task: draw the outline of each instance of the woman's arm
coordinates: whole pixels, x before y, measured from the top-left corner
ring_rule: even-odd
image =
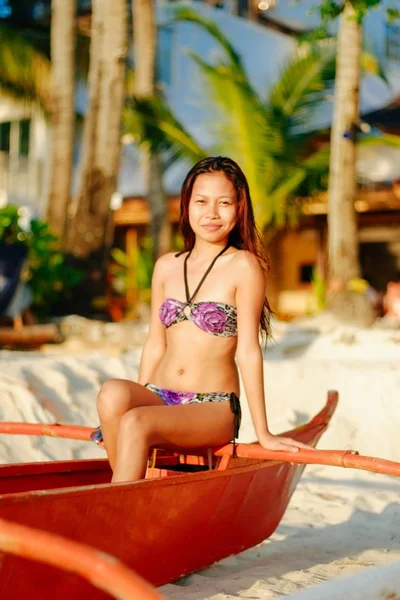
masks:
[[[263,364],[263,358],[259,340],[259,322],[265,295],[265,276],[257,258],[249,252],[242,252],[238,258],[236,271],[237,277],[237,284],[236,299],[238,319],[238,342],[236,356],[247,398],[252,419],[259,443],[265,448],[271,450],[281,450],[297,452],[300,447],[308,448],[310,447],[290,438],[272,435],[269,430],[266,413],[264,393]]]
[[[153,273],[151,292],[151,310],[149,332],[143,347],[140,365],[138,382],[143,385],[150,382],[153,374],[165,351],[166,345],[166,340],[165,329],[160,320],[159,315],[159,309],[164,299],[163,283],[166,269],[169,263],[169,255],[165,255],[156,262]]]

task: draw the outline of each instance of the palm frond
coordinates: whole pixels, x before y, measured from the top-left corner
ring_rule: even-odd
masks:
[[[381,57],[385,56],[386,50],[383,43],[379,41],[376,37],[368,35],[363,35],[363,47],[361,55],[361,67],[363,72],[380,77],[388,87],[390,85],[386,71],[386,65],[384,61]]]
[[[0,25],[0,89],[2,93],[15,99],[27,102],[37,102],[44,107],[48,106],[50,97],[50,61],[43,53],[39,52],[35,46],[21,34],[7,27]]]
[[[205,30],[219,42],[226,55],[215,64],[210,64],[194,53],[189,54],[202,72],[213,106],[213,118],[211,125],[217,151],[231,156],[241,165],[248,179],[258,222],[261,227],[272,221],[281,222],[285,209],[287,199],[307,178],[312,169],[299,163],[296,155],[299,145],[309,138],[299,131],[299,125],[305,124],[325,96],[326,90],[334,83],[334,49],[332,41],[324,47],[303,48],[287,65],[273,89],[268,102],[264,102],[253,88],[241,63],[240,70],[236,68],[238,57],[217,27],[191,11],[190,20]]]
[[[335,69],[335,59],[332,47],[320,48],[313,47],[306,53],[297,53],[288,62],[281,73],[279,79],[273,87],[269,95],[268,104],[272,111],[273,118],[281,118],[289,132],[303,127],[310,122],[316,109],[326,97],[326,93],[334,85]]]
[[[124,130],[136,137],[140,144],[145,145],[153,152],[172,151],[174,159],[180,157],[185,158],[194,163],[208,154],[196,141],[177,118],[162,96],[158,96],[151,100],[132,97],[126,107],[124,114]]]
[[[130,121],[125,126],[143,143],[158,151],[165,150],[187,158],[193,162],[211,153],[220,153],[231,157],[238,162],[246,174],[250,187],[258,225],[263,228],[270,223],[281,225],[286,218],[290,218],[289,203],[302,187],[311,186],[312,180],[322,179],[326,165],[326,153],[316,153],[299,159],[299,147],[311,136],[300,129],[320,103],[334,79],[334,53],[330,45],[323,49],[310,49],[294,57],[286,66],[279,80],[273,88],[268,101],[260,97],[251,84],[240,58],[228,40],[214,23],[198,15],[195,11],[187,9],[178,12],[177,20],[190,22],[202,28],[220,44],[225,55],[212,65],[196,54],[190,54],[200,71],[206,84],[204,98],[213,138],[212,148],[202,148],[185,128],[162,97],[151,102],[134,100],[131,109]]]
[[[330,146],[326,145],[305,158],[300,162],[301,166],[309,170],[321,170],[329,168],[330,150]]]
[[[269,194],[269,202],[271,202],[274,221],[277,227],[282,227],[286,222],[288,199],[296,192],[298,188],[305,179],[307,175],[306,169],[295,166],[288,170],[287,170],[279,182],[276,182],[275,187]]]
[[[235,75],[231,75],[225,65],[214,67],[209,65],[197,57],[196,62],[200,67],[206,82],[209,93],[213,101],[214,111],[213,118],[210,124],[214,139],[217,153],[228,155],[239,163],[248,178],[256,214],[259,221],[264,211],[265,199],[265,193],[264,174],[267,169],[266,163],[271,160],[271,151],[279,152],[282,142],[278,131],[268,123],[265,117],[265,112],[262,105],[250,86],[242,82],[237,82]]]
[[[268,169],[267,165],[271,160],[271,152],[279,153],[283,145],[279,129],[266,119],[266,113],[262,102],[252,86],[242,66],[238,70],[236,56],[225,41],[222,46],[226,53],[225,57],[219,60],[216,65],[209,64],[196,54],[192,53],[190,55],[200,69],[206,84],[208,96],[212,101],[213,117],[210,123],[216,152],[228,155],[237,161],[243,169],[249,181],[256,215],[259,221],[265,213],[265,173]],[[213,36],[214,31],[209,25],[196,15],[196,23]]]
[[[379,146],[386,145],[394,147],[400,147],[400,136],[398,135],[383,133],[382,135],[376,136],[371,136],[359,137],[357,141],[357,145],[361,145],[366,146],[364,145]]]
[[[194,10],[190,8],[179,8],[175,14],[175,21],[180,21],[189,22],[197,25],[209,33],[212,38],[217,41],[227,56],[231,66],[234,67],[238,78],[242,77],[246,78],[244,68],[240,56],[236,51],[226,36],[221,31],[213,20],[202,17]]]
[[[326,190],[329,172],[330,146],[327,145],[309,155],[305,158],[299,161],[299,166],[305,169],[306,173],[306,176],[296,191],[296,195],[298,198],[305,197],[309,197]]]
[[[365,50],[361,54],[361,67],[363,72],[366,73],[376,75],[382,79],[389,86],[389,81],[386,74],[386,70],[384,65],[377,55],[374,54]]]

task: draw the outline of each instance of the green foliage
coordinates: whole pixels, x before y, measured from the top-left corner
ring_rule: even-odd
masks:
[[[153,266],[151,242],[151,238],[145,238],[135,254],[129,254],[118,248],[111,249],[111,256],[115,263],[110,265],[109,270],[114,277],[113,287],[115,291],[121,294],[125,294],[130,290],[134,290],[139,289],[143,290],[151,288],[151,279]]]
[[[48,106],[49,101],[50,71],[50,60],[27,36],[1,24],[0,27],[0,89],[2,93],[15,99],[27,102],[38,102],[44,107]]]
[[[160,94],[154,101],[132,100],[130,120],[125,121],[126,130],[154,151],[168,150],[170,156],[187,158],[192,163],[208,155],[223,154],[230,156],[241,165],[249,181],[258,224],[262,229],[268,225],[281,226],[299,211],[289,210],[289,205],[293,208],[292,198],[302,189],[309,191],[311,186],[321,181],[328,167],[328,161],[326,153],[319,157],[319,163],[311,164],[310,157],[319,154],[310,149],[307,144],[311,136],[304,132],[314,112],[334,82],[334,45],[304,45],[284,67],[278,80],[264,97],[258,94],[252,86],[239,56],[230,42],[212,21],[200,17],[194,10],[185,9],[177,12],[177,19],[194,23],[206,30],[220,45],[224,55],[212,65],[193,52],[189,54],[203,76],[205,93],[203,101],[211,111],[210,130],[213,142],[207,147],[201,147],[179,121]],[[327,162],[321,167],[323,158]]]
[[[319,32],[323,31],[326,32],[327,24],[338,17],[344,10],[347,3],[351,4],[354,9],[357,22],[361,23],[366,15],[370,10],[375,9],[384,4],[384,0],[321,0],[319,4],[315,8],[319,12],[323,26],[319,30]],[[390,7],[384,7],[389,21],[392,22],[396,19],[400,18],[400,11],[398,8]]]
[[[9,23],[6,25],[0,24],[0,91],[5,95],[16,100],[28,103],[37,103],[47,112],[51,107],[51,91],[50,87],[51,75],[50,46],[50,26],[42,26],[38,28],[30,29],[24,28],[20,30]],[[87,80],[89,65],[89,55],[90,37],[78,32],[76,36],[75,61],[75,74],[76,80]]]
[[[12,205],[7,205],[0,209],[0,241],[5,244],[26,243],[27,234],[22,229],[19,224],[19,220],[21,216],[19,207]]]
[[[329,24],[340,16],[345,9],[346,5],[350,4],[354,7],[355,14],[354,18],[361,25],[364,18],[370,10],[377,9],[384,4],[384,0],[320,0],[320,3],[309,9],[309,13],[313,13],[318,12],[321,19],[321,23],[319,27],[304,33],[300,36],[300,41],[306,41],[310,42],[325,39],[329,36]],[[389,24],[400,18],[400,9],[392,7],[384,7]],[[299,4],[304,0],[294,0]],[[381,75],[379,67],[378,75]]]
[[[315,298],[318,310],[324,310],[326,303],[326,282],[323,276],[321,275],[315,266],[312,271],[312,277],[311,282],[313,294]]]
[[[191,161],[195,162],[206,156],[203,149],[199,146],[172,111],[160,92],[153,100],[139,99],[132,96],[128,100],[125,107],[123,117],[123,124],[124,130],[132,134],[140,144],[153,152],[169,151],[170,161],[175,160],[182,156],[189,157]]]
[[[386,10],[388,18],[389,23],[393,23],[396,20],[400,19],[400,9],[392,8],[388,7]]]
[[[72,289],[83,279],[83,273],[67,265],[65,254],[59,250],[58,238],[50,230],[46,222],[39,220],[31,220],[27,229],[22,228],[21,223],[23,212],[21,208],[13,205],[8,205],[0,209],[0,241],[6,244],[20,243],[28,246],[28,258],[25,278],[33,294],[32,307],[39,315],[51,315],[52,307],[59,303],[61,297],[71,297]]]

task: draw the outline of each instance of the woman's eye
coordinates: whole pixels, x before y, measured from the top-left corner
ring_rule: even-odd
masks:
[[[195,202],[199,204],[203,204],[206,202],[203,200],[199,199]]]

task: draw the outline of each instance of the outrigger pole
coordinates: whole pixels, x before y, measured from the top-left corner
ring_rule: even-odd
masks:
[[[0,551],[53,566],[80,575],[94,586],[104,591],[117,600],[162,600],[162,596],[143,579],[112,556],[88,546],[62,537],[58,535],[0,519]]]

